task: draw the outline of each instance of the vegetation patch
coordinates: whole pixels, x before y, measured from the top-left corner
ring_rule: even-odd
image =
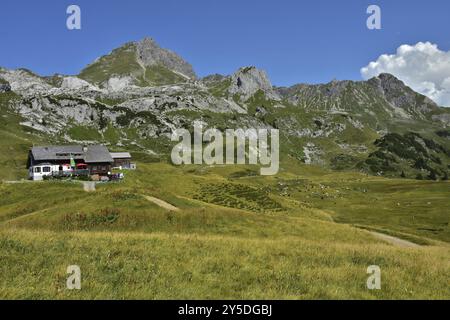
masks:
[[[277,202],[270,197],[266,188],[257,188],[239,184],[224,183],[220,184],[210,184],[202,185],[198,193],[193,198],[206,202],[233,208],[235,208],[257,212],[272,212],[283,211],[283,207]]]
[[[409,132],[403,135],[396,133],[391,133],[378,140],[374,143],[378,150],[370,154],[362,167],[368,167],[372,173],[386,173],[397,176],[406,177],[415,177],[419,179],[425,179],[435,180],[439,179],[444,180],[448,180],[448,165],[450,162],[450,150],[439,143],[413,132]]]
[[[330,166],[331,164],[332,169],[339,170],[347,170],[353,168],[358,161],[358,158],[348,154],[339,154],[331,159]]]
[[[96,128],[84,126],[72,126],[68,131],[69,136],[73,139],[75,140],[82,141],[99,141],[103,138],[99,132]]]
[[[61,225],[64,230],[87,230],[95,227],[102,226],[108,226],[113,224],[119,219],[120,215],[120,210],[116,208],[103,208],[99,212],[88,214],[82,212],[70,213],[62,215],[61,220]]]

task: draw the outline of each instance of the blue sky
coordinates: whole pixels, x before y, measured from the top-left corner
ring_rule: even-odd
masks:
[[[266,70],[275,85],[290,85],[302,82],[312,83],[327,82],[333,79],[361,79],[360,69],[384,53],[393,53],[402,44],[414,44],[420,41],[429,41],[438,45],[439,49],[446,51],[450,50],[450,18],[450,0],[413,1],[409,0],[382,1],[348,0],[343,1],[319,0],[312,1],[290,0],[267,1],[263,0],[167,0],[163,1],[141,0],[114,1],[100,0],[46,0],[34,1],[16,0],[2,2],[0,10],[0,65],[9,68],[26,67],[42,75],[57,73],[76,74],[85,66],[96,58],[129,41],[151,36],[162,46],[174,50],[192,64],[198,75],[203,76],[213,73],[230,74],[241,66],[254,65]],[[66,8],[71,4],[80,5],[82,12],[82,31],[69,31],[66,27]],[[382,11],[382,30],[367,30],[366,25],[366,10],[369,4],[378,4]]]

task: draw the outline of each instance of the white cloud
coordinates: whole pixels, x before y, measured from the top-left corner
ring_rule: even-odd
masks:
[[[450,51],[446,52],[439,49],[436,44],[419,42],[415,46],[403,45],[398,48],[396,54],[389,55],[385,54],[381,55],[376,61],[370,63],[361,69],[361,74],[365,80],[378,75],[381,73],[388,73],[392,74],[404,82],[414,90],[427,96],[440,105],[450,107]]]

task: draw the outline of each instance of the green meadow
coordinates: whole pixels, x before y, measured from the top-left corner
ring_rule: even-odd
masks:
[[[80,182],[1,182],[0,190],[0,297],[4,299],[295,299],[449,299],[450,236],[448,203],[450,188],[449,182],[386,179],[349,172],[334,172],[284,159],[278,176],[260,177],[258,168],[250,166],[176,166],[163,162],[138,162],[138,170],[127,172],[124,182],[97,185],[96,192],[85,193]],[[82,276],[82,290],[66,289],[66,268],[70,265],[80,265]],[[368,290],[366,268],[371,265],[381,266],[382,290]],[[417,247],[403,247],[375,237],[371,230],[394,236],[421,245]],[[179,211],[169,211],[147,200],[144,196],[152,196],[177,207]]]

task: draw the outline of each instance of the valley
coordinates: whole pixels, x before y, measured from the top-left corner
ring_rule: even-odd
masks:
[[[129,172],[122,183],[100,185],[95,192],[83,192],[80,183],[60,182],[30,182],[0,185],[0,242],[2,263],[0,275],[1,295],[5,298],[80,298],[147,299],[188,298],[193,295],[199,298],[261,299],[272,298],[301,299],[362,298],[376,299],[448,298],[447,273],[450,252],[448,214],[445,210],[450,192],[450,183],[374,178],[352,173],[335,174],[304,165],[293,172],[282,162],[282,174],[276,178],[251,175],[255,168],[246,168],[194,166],[180,167],[162,163],[139,163],[137,172]],[[83,274],[83,289],[78,292],[65,290],[65,267],[73,264],[79,265]],[[365,287],[366,267],[374,264],[380,266],[383,274],[383,290],[371,291]],[[373,235],[369,231],[390,235],[419,245],[415,247],[398,246]],[[169,210],[154,202],[155,198],[179,210]]]
[[[0,263],[0,297],[6,299],[449,299],[448,279],[450,248],[449,174],[450,166],[450,111],[411,89],[392,75],[382,74],[367,81],[338,81],[317,85],[300,84],[287,88],[273,87],[265,72],[255,67],[242,67],[230,76],[216,75],[198,78],[191,65],[170,50],[160,48],[153,39],[129,43],[96,60],[75,76],[40,76],[27,69],[10,70],[0,67]],[[280,154],[278,174],[261,177],[259,165],[174,165],[169,157],[175,142],[170,140],[173,130],[184,129],[192,133],[194,121],[201,121],[205,128],[279,130]],[[137,166],[136,171],[124,171],[124,181],[96,185],[95,191],[85,192],[81,183],[68,181],[27,182],[27,154],[32,145],[73,144],[103,144],[113,152],[130,151]],[[68,265],[79,265],[82,273],[82,290],[72,291],[65,288]],[[368,290],[366,268],[378,264],[382,273],[382,290]]]

